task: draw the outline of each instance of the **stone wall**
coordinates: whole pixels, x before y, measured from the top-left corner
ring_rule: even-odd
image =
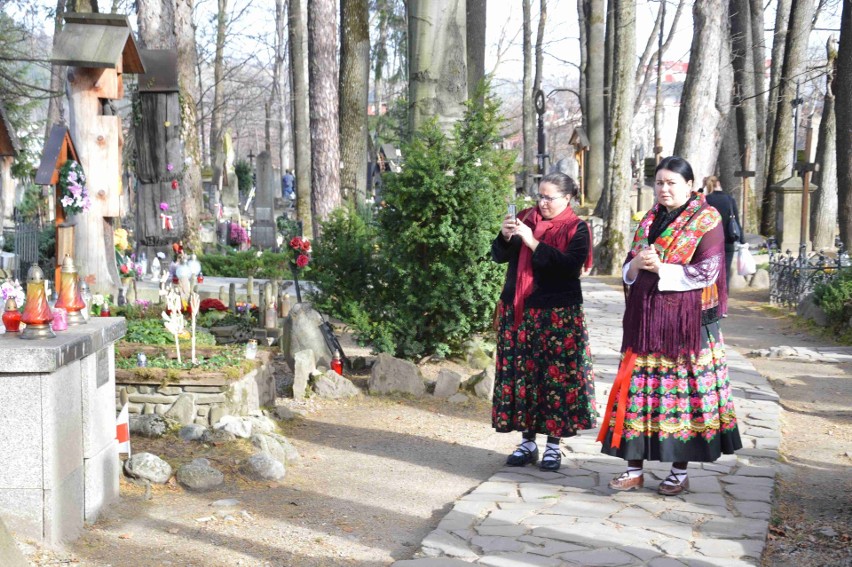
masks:
[[[184,425],[194,423],[205,426],[214,425],[223,415],[245,415],[264,406],[275,406],[275,383],[269,353],[263,352],[258,354],[261,364],[255,369],[237,380],[228,380],[222,377],[194,378],[163,385],[117,377],[115,393],[116,412],[120,410],[126,399],[130,414],[157,414],[174,419]]]

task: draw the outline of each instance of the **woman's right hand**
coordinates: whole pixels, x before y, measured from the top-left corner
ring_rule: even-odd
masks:
[[[511,215],[507,214],[504,218],[501,228],[501,233],[504,239],[508,241],[514,236],[517,225],[517,220]]]

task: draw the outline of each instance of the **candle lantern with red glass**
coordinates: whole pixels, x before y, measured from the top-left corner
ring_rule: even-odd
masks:
[[[78,273],[73,261],[70,255],[66,255],[62,263],[61,267],[59,289],[59,296],[54,308],[66,309],[67,315],[67,324],[70,326],[86,324],[87,320],[82,311],[86,308],[86,304],[82,297],[79,284]]]
[[[18,332],[20,327],[21,319],[21,315],[16,301],[13,297],[9,297],[6,302],[5,306],[5,310],[2,316],[2,321],[5,328],[6,332]]]
[[[27,279],[25,307],[22,316],[22,322],[26,324],[26,328],[20,334],[21,339],[37,339],[52,338],[56,336],[51,327],[52,315],[46,296],[45,279],[43,271],[37,264],[33,264],[28,270]]]

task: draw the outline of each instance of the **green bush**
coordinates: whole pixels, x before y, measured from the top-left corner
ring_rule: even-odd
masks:
[[[238,191],[242,194],[248,194],[253,184],[252,173],[252,167],[250,163],[244,160],[238,160],[235,164],[235,173],[238,183]]]
[[[287,279],[292,278],[289,266],[289,253],[277,253],[265,251],[258,256],[258,252],[250,250],[239,252],[225,252],[221,254],[206,254],[198,258],[205,276],[228,277],[245,277],[249,276],[265,279]]]
[[[463,119],[457,123],[450,137],[440,130],[435,120],[423,126],[403,151],[405,162],[400,174],[386,174],[382,198],[387,205],[379,211],[375,227],[351,210],[338,213],[323,225],[321,240],[314,255],[314,279],[324,291],[319,296],[319,304],[352,324],[362,338],[371,341],[378,349],[411,358],[429,354],[445,355],[459,351],[461,344],[474,333],[488,329],[506,268],[490,262],[490,247],[504,213],[506,200],[512,190],[512,154],[498,150],[500,120],[497,101],[486,93],[481,104],[469,104]]]
[[[843,327],[847,325],[852,317],[852,269],[847,268],[840,272],[835,278],[828,282],[817,284],[814,289],[814,297],[816,302],[826,314],[830,323]]]
[[[293,237],[302,236],[302,231],[298,221],[290,219],[286,215],[281,215],[276,218],[276,225],[278,232],[283,235],[285,244],[290,241]]]
[[[373,310],[368,305],[375,295],[376,268],[379,260],[375,253],[377,233],[375,224],[371,222],[369,210],[358,211],[353,207],[337,209],[323,225],[322,238],[316,241],[313,251],[311,279],[318,289],[310,297],[315,306],[322,311],[332,313],[340,319],[351,322],[362,335],[375,343],[376,338],[370,331],[371,327],[369,312]],[[375,344],[378,349],[387,346]]]

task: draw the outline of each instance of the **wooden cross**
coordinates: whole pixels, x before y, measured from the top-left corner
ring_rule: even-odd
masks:
[[[806,138],[804,160],[795,164],[795,169],[803,179],[802,212],[800,229],[800,250],[803,246],[807,250],[807,245],[809,241],[809,230],[810,220],[809,205],[810,180],[813,172],[817,170],[817,164],[812,162],[807,161],[811,156],[813,140],[813,128],[812,124],[809,120],[806,129]]]
[[[748,197],[749,187],[749,178],[753,177],[757,174],[755,171],[747,169],[750,163],[750,148],[747,144],[743,158],[743,169],[734,173],[734,176],[741,178],[742,194],[741,216],[742,222],[743,232],[745,232],[745,228],[747,221]]]

